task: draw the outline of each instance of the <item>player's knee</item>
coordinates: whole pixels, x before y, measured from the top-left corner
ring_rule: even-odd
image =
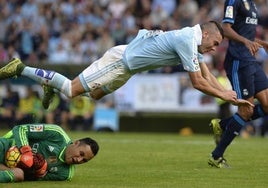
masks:
[[[90,97],[95,100],[99,100],[100,99],[107,94],[100,88],[99,88],[91,92],[90,93]]]
[[[238,109],[238,112],[241,117],[246,121],[250,120],[254,112],[254,108],[252,107],[248,107],[244,108],[246,107],[242,107]]]
[[[71,99],[78,96],[86,93],[87,92],[86,90],[81,83],[78,77],[76,78],[72,81],[70,82],[68,86],[68,90],[69,92],[66,91],[65,93],[68,95],[65,95],[69,98],[71,98]]]

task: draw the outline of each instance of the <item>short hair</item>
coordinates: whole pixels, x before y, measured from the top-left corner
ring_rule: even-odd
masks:
[[[97,142],[94,140],[88,137],[80,139],[79,138],[80,144],[86,144],[90,146],[92,151],[94,155],[95,156],[96,156],[99,150],[99,146]]]
[[[210,30],[212,31],[213,29],[219,31],[222,37],[223,40],[224,38],[224,32],[222,27],[220,23],[216,21],[212,20],[211,21],[204,23],[200,25],[201,29],[204,30],[202,29]]]

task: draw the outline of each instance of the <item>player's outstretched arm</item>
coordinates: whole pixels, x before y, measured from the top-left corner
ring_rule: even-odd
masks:
[[[237,98],[237,96],[236,92],[231,90],[223,91],[219,89],[214,87],[202,76],[201,71],[196,71],[198,72],[188,72],[190,78],[193,86],[195,89],[199,90],[204,93],[208,95],[209,95],[220,98],[223,100],[233,103],[236,102]]]
[[[218,81],[216,77],[210,72],[206,64],[207,63],[199,63],[202,74],[202,75],[208,82],[212,87],[216,88],[221,91],[224,91],[225,89]]]
[[[22,169],[18,168],[9,168],[3,164],[0,164],[0,183],[18,182],[25,180],[24,179],[24,173]]]

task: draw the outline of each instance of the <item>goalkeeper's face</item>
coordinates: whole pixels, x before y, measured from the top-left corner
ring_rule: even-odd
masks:
[[[74,143],[70,145],[66,148],[65,157],[65,162],[68,164],[81,164],[87,162],[93,158],[94,156],[94,155],[90,146],[91,145],[84,144],[80,144],[80,141],[75,141]]]

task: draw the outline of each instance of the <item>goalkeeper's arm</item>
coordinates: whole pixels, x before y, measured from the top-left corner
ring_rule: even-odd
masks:
[[[6,166],[2,164],[0,164],[0,183],[4,183],[15,182],[23,181],[24,179],[24,173],[22,169],[18,168],[9,168]]]

